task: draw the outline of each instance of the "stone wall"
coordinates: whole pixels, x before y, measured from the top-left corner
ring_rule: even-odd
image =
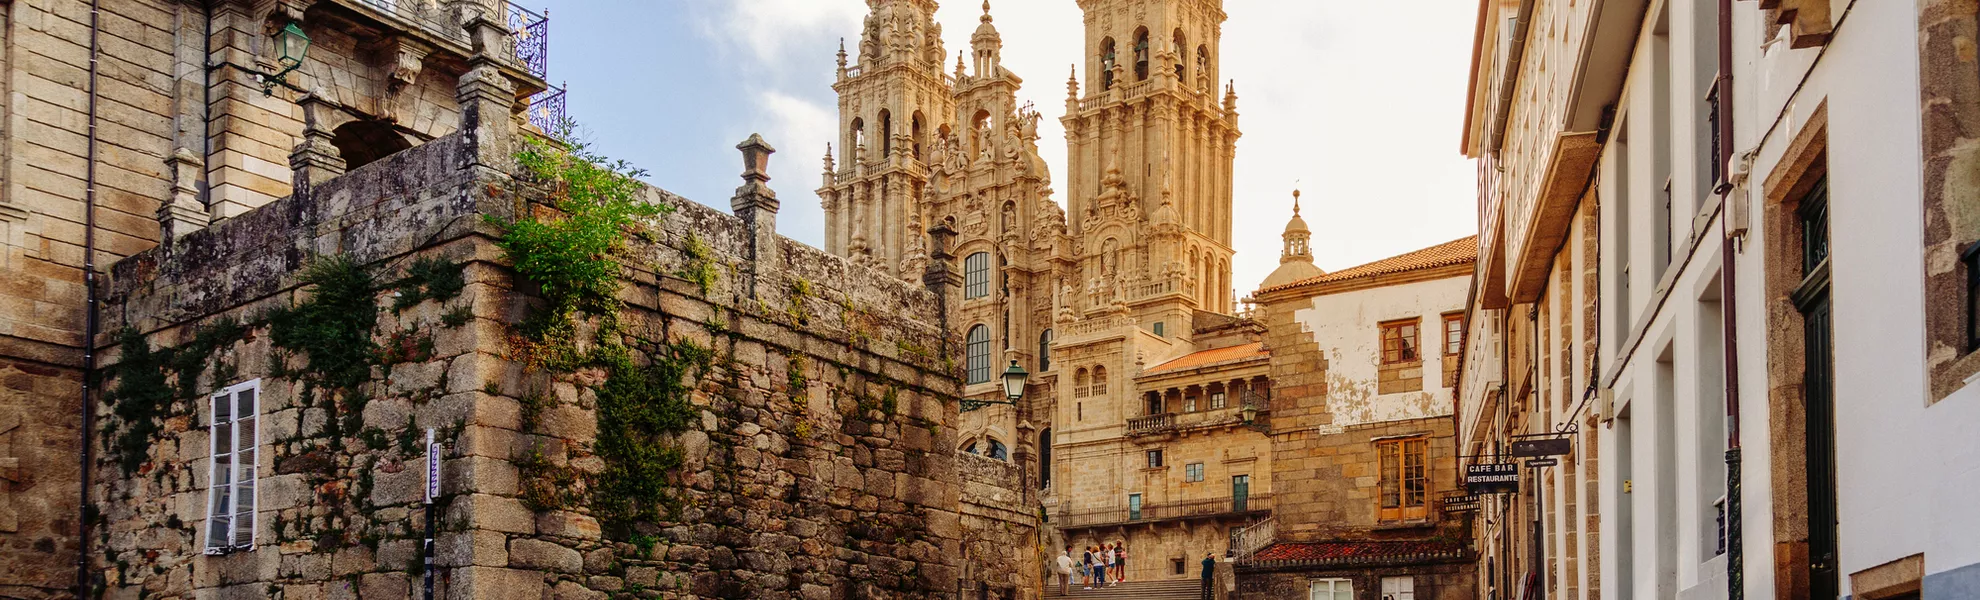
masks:
[[[432,427],[447,445],[439,500],[438,583],[445,598],[591,598],[628,593],[663,598],[950,598],[961,585],[964,542],[1003,548],[996,583],[1035,599],[1037,567],[1019,567],[1035,544],[1036,517],[1016,509],[1018,478],[1007,463],[961,467],[955,453],[960,347],[944,335],[941,295],[753,228],[775,218],[738,219],[651,188],[644,195],[676,208],[630,240],[617,324],[640,365],[678,364],[684,346],[708,353],[686,380],[693,413],[668,441],[683,463],[664,478],[671,504],[657,519],[605,520],[590,477],[616,467],[598,456],[601,373],[533,371],[514,329],[539,304],[534,286],[512,275],[488,220],[539,208],[537,190],[477,165],[484,142],[457,133],[384,159],[115,266],[105,330],[128,325],[192,365],[197,396],[176,398],[150,416],[160,429],[126,472],[113,450],[101,457],[94,485],[102,509],[100,566],[112,596],[216,594],[220,597],[401,598],[419,593],[423,464],[416,440]],[[296,272],[331,256],[349,257],[373,277],[378,320],[367,335],[382,357],[350,394],[332,399],[311,387],[312,349],[282,348],[270,311],[314,301],[326,286],[303,286]],[[258,378],[262,383],[256,542],[251,549],[203,555],[208,487],[205,392]],[[452,297],[402,300],[423,292],[410,267],[435,256],[459,267],[465,285]],[[142,348],[115,347],[111,362],[143,360]],[[110,417],[108,434],[134,427],[130,419]],[[110,367],[125,378],[143,371]]]

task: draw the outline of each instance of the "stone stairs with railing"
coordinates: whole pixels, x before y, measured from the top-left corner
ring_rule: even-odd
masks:
[[[1198,600],[1201,596],[1201,581],[1197,579],[1181,579],[1179,580],[1131,581],[1108,587],[1084,590],[1076,580],[1068,595],[1061,595],[1056,579],[1047,587],[1044,599],[1071,598],[1086,600]]]

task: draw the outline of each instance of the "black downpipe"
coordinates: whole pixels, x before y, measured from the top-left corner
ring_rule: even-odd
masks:
[[[97,271],[95,261],[95,224],[98,86],[100,42],[100,0],[90,0],[90,47],[88,81],[89,90],[87,122],[83,264],[86,292],[82,354],[81,411],[79,464],[80,468],[78,517],[77,524],[78,548],[76,582],[77,598],[90,599],[89,531],[93,518],[89,490],[91,481],[93,412],[92,383],[95,376],[95,358],[94,346],[97,330]]]
[[[1731,235],[1722,235],[1721,266],[1721,285],[1726,404],[1727,417],[1726,486],[1726,525],[1728,600],[1744,600],[1742,499],[1742,452],[1740,440],[1740,379],[1738,347],[1735,241]],[[1718,83],[1720,154],[1713,159],[1721,162],[1721,169],[1730,181],[1734,113],[1732,75],[1734,66],[1732,44],[1733,0],[1718,0],[1718,50],[1719,78]],[[1721,200],[1722,212],[1720,219],[1722,230],[1728,230],[1732,209],[1725,204],[1737,202],[1729,186]]]

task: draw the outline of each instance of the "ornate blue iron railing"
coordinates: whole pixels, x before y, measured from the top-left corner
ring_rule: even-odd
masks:
[[[555,135],[560,131],[566,118],[565,87],[551,86],[530,98],[527,116],[529,122],[544,132]]]
[[[547,77],[548,24],[547,16],[533,12],[510,1],[507,5],[507,24],[511,31],[515,57],[529,72],[539,77]]]

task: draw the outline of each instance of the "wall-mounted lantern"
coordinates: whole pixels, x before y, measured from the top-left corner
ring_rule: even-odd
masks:
[[[274,88],[280,86],[300,90],[286,81],[286,76],[300,67],[305,60],[311,41],[298,22],[292,21],[276,32],[274,41],[278,52],[277,60],[283,69],[273,74],[257,74],[264,88],[264,95],[271,95]]]

